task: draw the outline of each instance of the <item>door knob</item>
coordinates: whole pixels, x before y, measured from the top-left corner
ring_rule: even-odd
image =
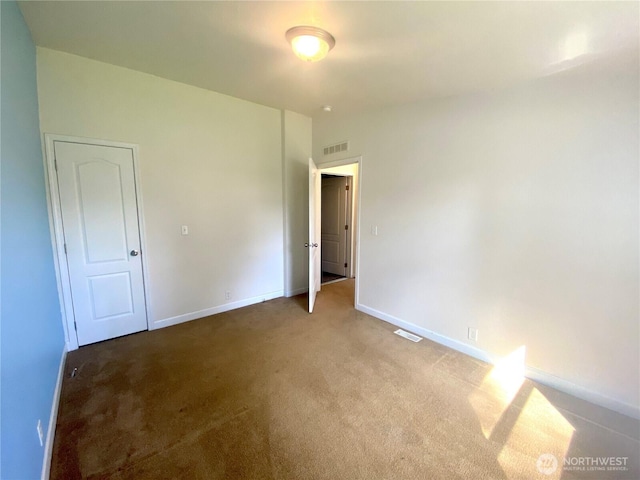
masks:
[[[135,250],[131,250],[130,255],[135,257],[139,255],[139,251],[134,249]]]

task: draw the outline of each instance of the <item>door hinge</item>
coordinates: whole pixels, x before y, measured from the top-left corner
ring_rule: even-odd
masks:
[[[346,185],[346,190],[348,191],[350,189],[349,185]]]
[[[345,225],[345,230],[348,230],[348,225]]]
[[[74,329],[76,332],[77,335],[77,324],[74,318]]]
[[[65,256],[67,253],[67,246],[65,242],[64,247]]]
[[[346,263],[344,263],[344,267],[347,268],[348,266],[348,264]]]
[[[54,168],[56,172],[58,171],[57,160],[54,156]]]

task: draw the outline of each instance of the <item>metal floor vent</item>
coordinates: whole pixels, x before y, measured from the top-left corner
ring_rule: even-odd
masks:
[[[394,331],[394,333],[413,342],[418,342],[422,340],[422,337],[420,337],[411,333],[405,331],[401,329],[397,329],[399,330]]]

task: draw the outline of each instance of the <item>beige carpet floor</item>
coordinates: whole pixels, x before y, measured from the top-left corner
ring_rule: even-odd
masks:
[[[427,340],[415,344],[393,334],[395,327],[353,309],[353,280],[323,286],[313,315],[306,314],[306,297],[282,298],[160,330],[128,336],[78,349],[67,356],[51,470],[52,479],[340,479],[516,479],[583,478],[591,479],[640,478],[638,422],[523,379],[507,368],[495,368]],[[625,470],[587,470],[585,465],[564,466],[564,458],[627,457]]]

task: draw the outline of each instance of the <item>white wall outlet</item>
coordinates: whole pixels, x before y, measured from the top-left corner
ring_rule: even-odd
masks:
[[[41,447],[44,446],[44,436],[41,421],[39,418],[37,425],[37,431]]]
[[[181,234],[184,235],[188,235],[189,233],[189,229],[187,225],[182,225],[181,228]]]
[[[468,339],[473,341],[476,342],[477,342],[478,338],[478,329],[469,327],[468,330]]]
[[[371,228],[371,234],[375,236],[379,235],[378,234],[378,227],[376,225],[372,225]]]
[[[231,293],[230,291],[226,291],[225,294],[225,300],[230,300],[231,298]]]

